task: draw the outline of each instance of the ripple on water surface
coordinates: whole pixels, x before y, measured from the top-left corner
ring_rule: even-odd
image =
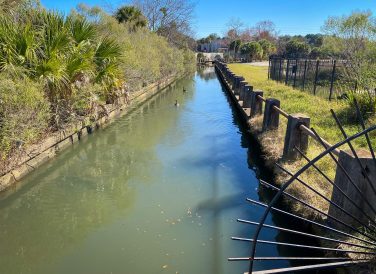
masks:
[[[246,145],[242,142],[236,118],[229,106],[228,100],[211,67],[206,71],[178,82],[175,88],[165,91],[107,128],[85,138],[80,144],[63,152],[59,156],[30,175],[18,191],[0,201],[0,273],[60,274],[107,273],[206,273],[242,273],[247,271],[247,263],[228,263],[227,256],[248,256],[249,244],[230,241],[231,236],[250,236],[253,228],[236,223],[236,218],[255,218],[262,213],[243,202],[247,196],[258,200],[257,185],[254,170],[248,167]],[[272,256],[279,252],[273,246],[262,250]],[[179,101],[180,107],[174,107],[175,99]],[[187,89],[187,93],[182,92],[183,87]]]

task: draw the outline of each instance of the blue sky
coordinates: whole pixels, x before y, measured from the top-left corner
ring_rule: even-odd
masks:
[[[197,38],[204,37],[211,33],[217,33],[222,36],[226,28],[226,24],[232,17],[240,19],[247,26],[251,27],[257,22],[263,20],[270,20],[274,22],[280,34],[303,34],[320,32],[320,28],[329,16],[338,16],[351,13],[354,10],[370,10],[376,15],[376,0],[196,0],[197,4],[195,14],[194,30]],[[84,2],[90,5],[100,5],[116,7],[128,1],[116,0],[41,0],[42,4],[48,8],[52,9],[56,9],[67,12],[79,3]]]

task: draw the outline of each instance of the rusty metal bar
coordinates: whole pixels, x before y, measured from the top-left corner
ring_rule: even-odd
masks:
[[[292,273],[305,271],[310,270],[314,270],[327,269],[343,267],[349,266],[357,264],[363,264],[369,262],[365,260],[354,261],[348,260],[349,261],[341,262],[329,263],[323,264],[319,264],[304,266],[293,267],[283,268],[268,270],[264,270],[252,272],[254,274],[268,274],[287,273]],[[248,272],[244,274],[249,274]]]
[[[360,111],[359,106],[356,99],[354,97],[354,102],[356,109],[357,114],[359,121],[360,125],[361,123],[362,130],[365,130],[365,124]],[[367,142],[367,144],[369,148],[374,164],[376,165],[376,160],[374,151],[372,147],[372,146],[368,133],[365,134],[365,135]]]
[[[372,242],[370,241],[340,230],[334,228],[317,222],[297,215],[280,209],[275,207],[271,207],[271,208],[274,212],[281,213],[290,217],[292,217],[303,221],[317,226],[331,231],[336,233],[368,244],[375,245],[376,245],[376,242]],[[268,206],[269,205],[247,198],[246,200],[251,203],[260,206],[267,208]]]
[[[273,109],[280,113],[280,114],[286,118],[288,118],[289,114],[284,111],[280,108],[276,106],[273,106]]]
[[[277,187],[274,186],[260,179],[260,183],[266,186],[275,190],[280,191],[282,190],[281,194],[283,194],[292,199],[300,203],[317,212],[329,218],[346,227],[352,230],[353,231],[358,233],[376,242],[376,238],[372,236],[368,235],[356,228],[342,221],[337,218],[330,215],[322,211],[294,196]]]
[[[257,95],[257,98],[263,101],[264,102],[266,102],[266,99],[263,97],[259,95]]]
[[[345,175],[354,188],[356,189],[358,193],[362,193],[362,192],[359,187],[353,180],[344,167],[338,161],[333,155],[330,151],[329,154],[333,160],[336,164],[341,170]],[[324,148],[326,147],[324,143],[323,144],[322,139],[316,131],[312,128],[312,132],[317,136],[317,138],[320,142]],[[372,211],[376,214],[376,209],[372,206],[368,200],[369,199],[364,199],[364,200]],[[367,133],[367,130],[362,131]]]
[[[364,175],[369,185],[373,191],[375,196],[376,196],[376,190],[364,167],[359,158],[350,140],[347,143],[354,156],[355,157],[358,164],[362,171],[363,177]],[[341,123],[338,118],[333,109],[330,109],[331,113],[337,124],[342,134],[345,139],[348,137]]]
[[[279,113],[283,116],[287,118],[288,118],[289,114],[284,111],[280,108],[276,106],[273,106],[273,109]],[[266,99],[263,97],[259,95],[257,95],[257,98],[263,101],[264,102],[266,102]]]
[[[376,250],[376,245],[375,247],[371,247],[357,244],[351,243],[344,241],[327,237],[325,237],[317,235],[299,231],[285,228],[282,227],[263,224],[263,227],[277,230],[290,233],[309,237],[322,240],[339,243],[344,244],[351,246],[354,246],[366,249],[375,250]],[[239,219],[236,221],[243,223],[253,225],[260,225],[260,223],[246,220]]]
[[[304,245],[289,243],[285,242],[281,242],[264,240],[256,240],[257,243],[268,244],[272,245],[287,246],[293,247],[310,249],[327,251],[331,251],[347,253],[359,254],[370,255],[376,255],[376,252],[370,252],[355,250],[349,250],[334,248],[316,246]],[[232,240],[242,241],[251,242],[255,242],[255,240],[253,239],[238,237],[231,237]]]
[[[376,222],[358,205],[337,185],[325,174],[314,164],[312,164],[312,168],[313,167],[335,188],[354,206],[366,217],[374,223],[376,224]],[[302,157],[307,160],[308,164],[311,160],[297,147],[295,147]],[[357,191],[360,196],[365,200],[367,200],[363,193],[357,188],[356,189]]]
[[[232,258],[228,258],[228,261],[251,261],[249,260],[258,261],[268,261],[287,260],[304,260],[304,261],[308,260],[312,261],[319,260],[325,261],[326,260],[330,261],[331,260],[339,260],[337,261],[347,260],[348,262],[349,258],[347,257],[256,257],[252,259],[251,257],[236,257]],[[357,259],[359,260],[353,260],[356,261],[364,261],[361,259]]]
[[[307,127],[304,125],[300,125],[299,129],[304,133],[308,135],[317,141],[319,141],[317,137],[312,130]],[[322,142],[325,144],[326,148],[332,147],[332,144],[331,144],[327,141],[325,139],[321,138]],[[333,152],[336,156],[338,156],[340,152],[338,149],[334,149]]]
[[[361,225],[368,228],[370,231],[376,234],[376,231],[370,227],[370,224],[366,224],[364,223],[358,218],[341,207],[337,204],[333,202],[322,194],[309,185],[299,178],[295,179],[304,186],[309,189],[324,200],[338,209],[354,220],[358,222]],[[289,171],[277,163],[276,162],[276,166],[284,172],[290,176],[293,176],[293,174]],[[368,220],[371,224],[372,223],[376,224],[376,222],[370,218],[368,218]]]

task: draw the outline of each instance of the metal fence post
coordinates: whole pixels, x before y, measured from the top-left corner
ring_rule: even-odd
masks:
[[[296,59],[296,62],[294,70],[294,75],[293,86],[295,89],[296,85],[296,81],[298,68],[298,59]]]
[[[332,98],[332,95],[334,83],[335,74],[336,70],[336,60],[334,60],[332,72],[331,79],[330,92],[329,96],[329,100],[333,99]]]
[[[318,78],[319,64],[320,60],[317,60],[316,65],[315,78],[314,83],[314,87],[313,92],[315,96],[316,94],[317,82]]]
[[[290,59],[288,59],[287,62],[286,73],[285,82],[286,86],[288,83],[289,69]]]
[[[307,59],[305,60],[304,69],[303,78],[302,87],[303,91],[305,88],[306,77],[307,63]]]
[[[279,74],[278,81],[281,81],[282,75],[282,58],[280,58],[279,67]]]

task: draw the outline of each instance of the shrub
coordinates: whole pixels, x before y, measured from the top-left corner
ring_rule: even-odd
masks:
[[[5,159],[21,144],[29,144],[36,141],[41,135],[49,130],[61,129],[74,120],[88,120],[97,118],[102,112],[106,112],[105,103],[115,103],[124,90],[125,82],[132,91],[165,77],[182,73],[195,68],[194,53],[187,49],[179,49],[170,45],[166,39],[142,27],[137,20],[141,15],[132,13],[132,20],[121,20],[120,24],[114,17],[97,8],[90,9],[81,4],[79,11],[74,11],[67,16],[43,9],[32,0],[19,0],[26,3],[20,9],[10,9],[0,17],[0,158]]]
[[[46,98],[43,93],[43,89],[41,84],[26,78],[13,78],[8,75],[0,74],[0,124],[0,158],[4,159],[17,147],[25,144],[29,144],[36,140],[42,133],[46,131],[50,117],[49,110],[50,106]]]

